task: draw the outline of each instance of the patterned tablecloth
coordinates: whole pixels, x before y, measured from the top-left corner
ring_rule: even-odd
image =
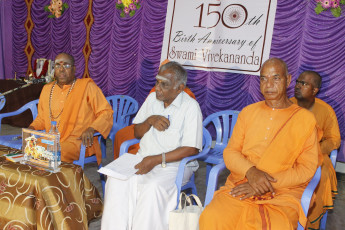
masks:
[[[62,163],[61,171],[58,173],[52,173],[40,170],[30,166],[8,161],[2,155],[8,152],[9,148],[0,145],[0,229],[4,230],[27,229],[40,229],[44,230],[65,229],[71,229],[75,230],[88,229],[88,221],[94,218],[100,217],[102,213],[103,204],[98,192],[85,175],[81,167],[72,164]]]

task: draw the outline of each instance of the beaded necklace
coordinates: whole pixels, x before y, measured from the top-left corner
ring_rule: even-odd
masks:
[[[64,106],[61,110],[58,115],[54,117],[52,113],[51,106],[52,101],[52,97],[55,86],[58,83],[56,82],[55,82],[51,89],[50,93],[49,104],[50,119],[50,123],[53,120],[55,120],[62,114]],[[68,96],[72,90],[75,84],[76,80],[74,80],[66,96],[66,100]]]

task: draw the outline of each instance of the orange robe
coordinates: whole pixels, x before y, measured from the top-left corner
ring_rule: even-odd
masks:
[[[133,124],[118,130],[118,131],[115,136],[114,147],[114,159],[116,159],[119,157],[120,147],[122,143],[128,140],[134,139],[135,138],[134,133],[134,124]],[[139,148],[139,143],[129,147],[128,152],[134,154],[135,154],[138,152]],[[185,87],[184,92],[185,92],[190,96],[195,99],[196,99],[195,96],[191,90],[187,87]],[[150,92],[149,94],[153,92],[155,92],[155,87],[153,87]]]
[[[306,186],[314,174],[322,158],[318,144],[316,124],[314,116],[308,111],[293,104],[285,109],[273,109],[269,107],[263,101],[248,106],[240,113],[231,138],[223,154],[225,163],[231,173],[228,177],[225,186],[216,192],[213,199],[200,216],[200,230],[219,229],[225,230],[266,229],[296,229],[298,219],[303,226],[307,223],[300,204],[300,199]],[[269,193],[262,196],[256,196],[241,201],[238,197],[233,197],[229,193],[236,185],[246,182],[245,173],[253,166],[268,173],[278,181],[272,184],[275,190],[275,195]]]
[[[39,101],[38,108],[38,115],[31,125],[37,130],[45,130],[47,133],[50,129],[50,107],[54,118],[62,111],[61,115],[56,120],[60,134],[61,156],[61,160],[67,162],[72,162],[79,159],[79,156],[81,144],[81,134],[89,127],[91,127],[102,134],[106,139],[112,127],[113,119],[112,114],[113,112],[111,107],[104,96],[101,90],[90,78],[76,80],[75,85],[66,99],[66,97],[70,89],[71,85],[64,85],[62,89],[57,85],[55,85],[52,97],[52,102],[50,106],[49,103],[51,90],[55,82],[47,84],[42,90]],[[86,156],[96,154],[99,164],[101,159],[101,150],[97,138],[94,138],[94,143],[91,147],[87,148]]]
[[[325,212],[329,209],[333,209],[333,200],[337,193],[337,180],[335,171],[333,166],[329,157],[330,152],[335,149],[339,148],[341,140],[339,128],[336,115],[332,107],[325,102],[320,99],[315,98],[315,103],[311,110],[315,117],[319,128],[323,131],[322,138],[320,142],[321,151],[324,159],[321,170],[321,177],[319,185],[315,191],[315,198],[310,206],[310,209],[308,215],[308,220],[307,229],[319,229],[320,221]],[[291,101],[297,104],[297,98],[291,98]]]

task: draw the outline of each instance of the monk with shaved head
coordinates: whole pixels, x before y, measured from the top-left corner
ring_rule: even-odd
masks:
[[[300,199],[304,190],[320,163],[317,131],[315,118],[312,113],[292,103],[287,96],[287,89],[291,81],[291,76],[288,72],[286,63],[279,58],[271,58],[263,64],[260,74],[260,88],[265,100],[255,103],[244,108],[240,113],[231,138],[223,154],[225,165],[231,172],[227,179],[225,186],[215,193],[213,199],[200,216],[200,230],[217,229],[221,230],[272,229],[280,229],[289,230],[296,229],[298,220],[303,226],[307,222],[300,205]]]

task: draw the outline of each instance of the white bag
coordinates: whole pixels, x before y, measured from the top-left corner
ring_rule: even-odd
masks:
[[[171,211],[169,215],[169,230],[198,230],[199,228],[199,219],[200,215],[203,210],[203,208],[199,198],[195,195],[193,194],[189,196],[183,192],[180,194],[179,205],[177,210],[175,210]],[[182,201],[183,195],[185,199],[184,203],[186,203],[182,209]],[[192,197],[196,201],[197,205],[193,205],[191,199]]]

